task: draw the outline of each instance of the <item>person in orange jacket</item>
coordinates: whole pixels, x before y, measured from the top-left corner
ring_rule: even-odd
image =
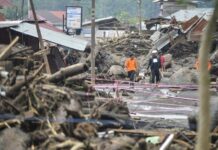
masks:
[[[196,56],[196,61],[194,67],[196,70],[199,70],[200,64],[199,60]],[[209,59],[208,62],[208,70],[209,72],[212,66],[211,62],[210,61]]]
[[[137,69],[138,69],[138,66],[137,61],[133,54],[132,53],[128,56],[130,57],[126,59],[125,64],[125,69],[128,73],[128,78],[131,80],[129,81],[134,81]]]

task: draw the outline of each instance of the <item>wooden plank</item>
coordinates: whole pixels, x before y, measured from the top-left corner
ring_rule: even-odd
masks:
[[[12,52],[11,49],[17,42],[19,39],[18,35],[9,45],[4,48],[5,49],[0,50],[1,54],[0,52],[0,61],[5,60],[11,53]]]
[[[132,130],[118,129],[114,129],[111,131],[114,131],[116,133],[131,134],[141,134],[145,136],[164,136],[168,134],[169,134],[169,132],[163,131],[152,131],[138,130]]]
[[[194,149],[194,146],[193,146],[186,142],[181,140],[175,139],[172,141],[180,145],[188,148],[189,149]]]

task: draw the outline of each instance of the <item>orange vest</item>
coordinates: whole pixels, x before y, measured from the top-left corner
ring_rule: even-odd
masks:
[[[195,70],[199,70],[200,64],[199,59],[197,59],[197,60],[194,67],[197,69]],[[212,66],[210,61],[208,61],[208,68],[207,66],[208,70],[210,70]]]
[[[128,58],[125,62],[125,68],[127,68],[127,71],[136,71],[137,67],[137,63],[135,57],[134,59]]]

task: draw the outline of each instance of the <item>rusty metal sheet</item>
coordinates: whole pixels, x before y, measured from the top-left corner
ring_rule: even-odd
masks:
[[[199,20],[199,17],[198,16],[194,16],[194,17],[187,21],[183,23],[182,24],[182,28],[185,33]]]

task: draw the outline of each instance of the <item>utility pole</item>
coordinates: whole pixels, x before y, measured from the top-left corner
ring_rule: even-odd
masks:
[[[92,0],[92,5],[91,20],[91,81],[92,85],[95,85],[95,0]]]
[[[24,0],[22,0],[21,3],[21,20],[25,19],[24,18]]]
[[[42,36],[38,22],[37,16],[36,13],[33,2],[32,0],[28,0],[29,3],[31,7],[33,16],[35,21],[36,28],[38,36],[40,48],[41,50],[44,49],[44,45],[43,43]],[[52,73],[51,72],[49,65],[48,58],[47,59],[47,54],[44,53],[43,56],[44,61],[46,69],[47,74],[48,73]]]
[[[141,8],[142,0],[137,0],[138,6],[138,12],[139,26],[139,34],[141,34],[142,26],[141,25],[142,19],[141,12],[142,14]]]
[[[160,12],[159,17],[163,17],[163,0],[161,0],[160,3]]]
[[[35,10],[34,5],[32,0],[28,0],[28,1],[30,4],[32,11],[33,16],[35,21],[36,28],[38,36],[40,47],[40,49],[44,49],[44,45],[42,40],[42,36],[39,26],[37,16]]]
[[[27,5],[28,9],[27,7],[28,10],[28,19],[32,18],[31,17],[30,13],[31,9],[30,2],[31,1],[27,0],[28,4],[27,2],[28,6]]]

